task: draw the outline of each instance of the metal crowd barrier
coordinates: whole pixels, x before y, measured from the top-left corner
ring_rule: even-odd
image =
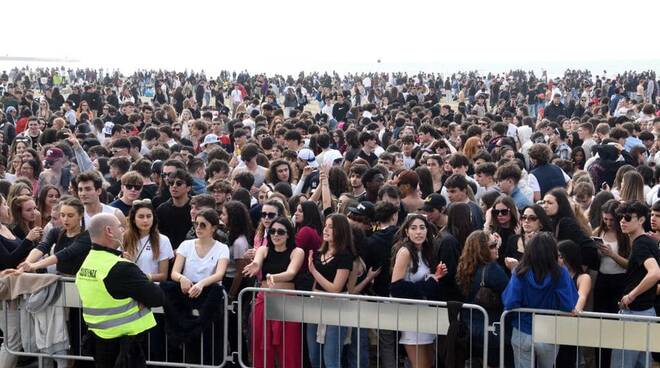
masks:
[[[257,288],[246,288],[241,291],[238,298],[238,321],[242,320],[245,300],[253,301],[254,297],[243,297],[247,294],[263,293],[263,321],[250,321],[263,324],[263,361],[266,367],[274,367],[274,362],[267,361],[267,341],[266,328],[269,322],[296,322],[300,324],[301,334],[305,340],[305,324],[348,327],[353,328],[351,333],[356,334],[367,333],[364,329],[370,329],[377,333],[388,331],[394,333],[394,361],[386,366],[400,366],[397,332],[408,332],[435,335],[446,335],[449,325],[447,303],[433,301],[378,297],[358,295]],[[463,315],[467,314],[480,313],[483,319],[483,331],[488,331],[488,315],[482,307],[471,304],[463,304],[462,309]],[[487,367],[488,332],[483,335],[483,354],[481,359],[483,367]],[[376,368],[381,367],[380,355],[388,351],[381,349],[379,341],[376,345]],[[435,338],[433,358],[437,368],[438,364],[438,339]],[[242,368],[253,367],[239,354],[239,363]],[[304,359],[303,346],[295,346],[293,351]],[[243,333],[239,328],[238,351],[242,351]],[[473,355],[472,336],[470,336],[470,366],[474,366],[472,360]],[[358,358],[362,349],[359,343],[356,348]],[[286,334],[281,343],[286,352]],[[285,363],[280,361],[278,368],[286,368]],[[360,367],[359,358],[356,367]]]
[[[166,333],[164,343],[165,361],[151,359],[151,336],[147,335],[146,344],[147,348],[144,352],[147,360],[147,365],[153,365],[163,367],[177,367],[196,368],[223,367],[232,357],[228,348],[228,319],[225,314],[231,311],[227,294],[223,289],[223,318],[222,332],[223,336],[222,347],[222,362],[218,365],[210,365],[186,363],[186,345],[182,346],[182,362],[170,361],[169,344]],[[57,281],[61,283],[61,291],[59,297],[50,305],[65,308],[78,308],[78,326],[83,326],[82,305],[77,288],[74,283],[76,278],[63,277]],[[29,351],[18,351],[10,350],[9,346],[5,345],[9,353],[19,356],[36,357],[40,368],[44,366],[44,359],[93,361],[93,356],[82,355],[82,331],[79,331],[79,347],[71,346],[70,350],[81,352],[81,354],[54,355],[42,352],[31,351],[35,346],[22,344],[24,349]],[[211,360],[215,360],[215,326],[211,326]],[[6,327],[8,320],[8,301],[0,302],[3,317]],[[206,337],[202,333],[200,347],[201,356],[199,360],[204,361],[204,341]],[[163,307],[152,308],[152,312],[157,315],[163,315]],[[32,342],[32,327],[28,333],[28,340]],[[73,339],[69,335],[69,342]]]
[[[577,315],[573,315],[569,313],[551,310],[521,308],[505,311],[502,315],[499,323],[501,327],[500,342],[500,367],[505,367],[505,350],[509,340],[506,335],[504,326],[514,320],[515,316],[520,320],[523,312],[531,315],[532,328],[531,341],[531,365],[534,366],[536,344],[549,344],[556,354],[562,346],[574,348],[574,362],[576,367],[585,365],[583,353],[589,349],[593,351],[595,360],[591,366],[611,366],[602,364],[603,354],[604,349],[619,350],[641,352],[646,362],[645,367],[652,367],[651,353],[660,351],[660,317],[590,312],[582,312]],[[623,367],[634,366],[623,360],[615,362],[612,356],[611,367]]]

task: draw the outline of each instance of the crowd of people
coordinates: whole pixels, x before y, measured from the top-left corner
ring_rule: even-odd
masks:
[[[231,349],[237,349],[236,328],[246,329],[245,358],[255,367],[273,366],[300,367],[367,367],[377,359],[383,368],[396,367],[399,347],[413,368],[427,368],[457,352],[435,348],[450,341],[428,333],[352,330],[345,327],[264,320],[264,294],[257,294],[243,322],[234,314],[223,316],[223,290],[231,303],[247,286],[480,304],[487,310],[489,321],[498,321],[504,310],[519,308],[551,309],[578,314],[583,311],[655,316],[657,285],[660,278],[660,97],[655,72],[598,73],[571,69],[557,79],[520,70],[499,73],[460,72],[445,76],[431,73],[303,74],[296,77],[223,72],[214,79],[197,72],[140,71],[130,75],[94,69],[18,68],[0,74],[0,258],[3,272],[45,272],[78,277],[83,297],[94,299],[83,284],[93,257],[120,257],[138,267],[119,265],[104,270],[132,281],[129,288],[107,283],[108,300],[131,298],[148,307],[163,305],[165,314],[145,323],[152,341],[175,341],[167,347],[144,346],[152,356],[165,355],[205,333],[222,317],[229,318]],[[533,342],[531,316],[522,315],[503,328],[510,337],[507,366],[532,367],[533,358],[540,367],[593,365],[619,367],[646,363],[644,352],[577,349]],[[482,357],[484,334],[489,334],[488,366],[499,365],[498,337],[484,330],[481,316],[467,317],[473,360]],[[15,367],[18,358],[6,350],[21,350],[19,313],[15,310],[0,322],[5,337],[0,366]],[[97,315],[83,311],[90,332],[102,340],[105,336]],[[114,356],[111,350],[96,348],[97,364]],[[189,359],[210,363],[211,355],[183,354]]]

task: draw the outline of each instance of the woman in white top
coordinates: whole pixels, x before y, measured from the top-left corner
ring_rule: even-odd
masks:
[[[172,281],[161,282],[160,286],[165,295],[164,309],[166,321],[165,328],[170,342],[176,345],[187,344],[187,348],[194,346],[194,342],[202,333],[206,336],[222,333],[220,320],[224,298],[222,283],[229,261],[229,250],[227,246],[213,238],[219,224],[219,216],[215,210],[207,209],[199,212],[194,219],[193,225],[196,232],[197,238],[182,242],[176,251],[176,257],[171,274]],[[213,348],[210,337],[203,339],[204,364],[212,364],[208,358],[223,356],[219,353],[213,355],[209,349],[217,350],[217,344]],[[198,316],[193,315],[193,308],[199,312]],[[199,343],[196,344],[195,352],[199,352]]]
[[[398,232],[396,238],[401,239],[393,246],[392,253],[396,257],[392,260],[391,293],[392,297],[404,297],[420,299],[426,299],[433,298],[433,295],[425,295],[425,292],[436,287],[439,279],[446,275],[446,268],[442,263],[438,266],[434,260],[433,249],[433,236],[432,226],[424,215],[410,214]],[[399,343],[403,345],[413,368],[428,367],[432,366],[433,358],[433,343],[435,339],[435,334],[403,331]],[[424,284],[429,283],[432,287]]]
[[[594,301],[593,308],[594,312],[619,313],[618,301],[622,298],[626,279],[626,272],[630,248],[628,236],[622,232],[617,216],[616,211],[620,204],[617,200],[613,199],[606,202],[601,209],[601,221],[599,226],[595,229],[593,234],[599,247],[600,262],[598,275],[595,282],[593,295]],[[599,366],[609,366],[611,350],[603,349],[595,354],[600,361]]]
[[[190,298],[196,298],[200,296],[205,288],[214,284],[222,285],[222,280],[225,274],[229,261],[229,250],[227,245],[218,241],[213,238],[219,223],[219,218],[215,210],[204,210],[198,213],[193,224],[198,238],[182,242],[177,251],[176,258],[171,275],[172,279],[180,284],[181,291]]]
[[[168,268],[170,259],[174,258],[174,254],[170,241],[167,236],[159,233],[157,219],[155,212],[150,199],[134,201],[128,217],[128,229],[124,236],[124,251],[128,254],[128,258],[134,261],[150,280],[157,282],[163,281],[167,279]]]

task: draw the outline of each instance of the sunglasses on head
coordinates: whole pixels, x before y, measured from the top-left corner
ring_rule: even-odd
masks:
[[[538,220],[538,217],[535,215],[522,215],[521,218],[522,221],[528,221],[533,222]]]
[[[277,213],[271,212],[262,212],[261,215],[262,218],[274,219],[277,215]]]
[[[274,235],[283,236],[287,234],[287,230],[285,229],[280,228],[276,229],[275,228],[271,228],[268,232],[272,237]]]
[[[125,187],[129,190],[133,190],[138,191],[142,189],[142,185],[129,184],[125,184]]]
[[[192,224],[194,228],[206,229],[208,224],[204,222],[193,222]]]
[[[492,210],[492,214],[495,216],[505,216],[509,214],[509,209],[497,209],[493,208]]]

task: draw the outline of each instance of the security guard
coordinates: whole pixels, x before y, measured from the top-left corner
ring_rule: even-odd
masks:
[[[76,283],[82,303],[84,320],[89,330],[95,336],[94,355],[95,367],[145,367],[145,359],[141,349],[140,338],[141,334],[155,326],[156,322],[150,308],[162,305],[164,296],[160,288],[149,280],[145,274],[133,263],[121,258],[122,253],[117,249],[122,245],[123,227],[115,215],[101,213],[92,217],[87,228],[92,242],[92,247],[76,276]]]

